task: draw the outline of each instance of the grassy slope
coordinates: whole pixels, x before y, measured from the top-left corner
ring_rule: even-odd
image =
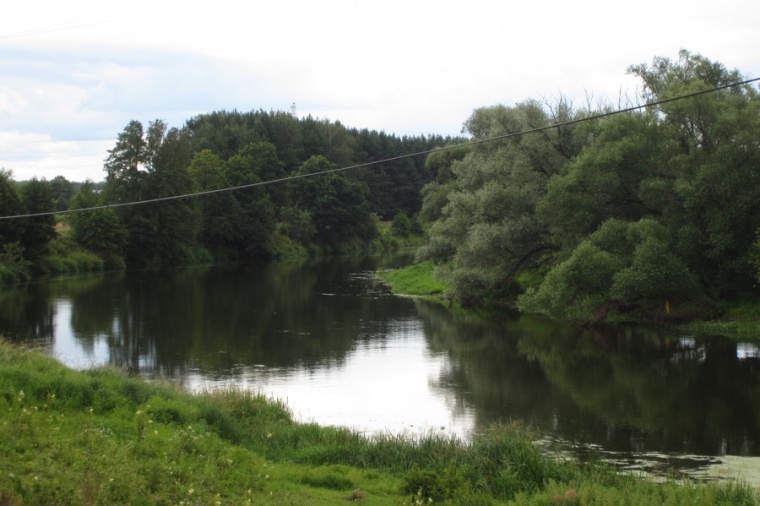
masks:
[[[442,300],[447,287],[445,283],[435,280],[433,275],[434,265],[430,262],[425,262],[398,269],[379,273],[380,277],[385,280],[396,294],[429,298],[438,300]]]
[[[129,378],[111,368],[74,372],[41,353],[0,343],[0,505],[57,504],[283,504],[313,505],[354,503],[388,505],[426,503],[447,504],[756,504],[755,494],[745,486],[682,486],[672,483],[660,485],[618,476],[603,468],[556,462],[543,457],[533,446],[525,432],[510,427],[495,429],[468,445],[456,440],[432,437],[413,442],[390,436],[372,441],[346,429],[294,423],[284,406],[258,395],[229,391],[192,396],[167,385]]]

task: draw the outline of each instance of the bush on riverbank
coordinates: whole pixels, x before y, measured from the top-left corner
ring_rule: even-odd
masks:
[[[99,256],[83,248],[75,243],[69,235],[62,235],[57,237],[49,243],[46,253],[42,257],[34,266],[33,270],[35,274],[49,275],[54,274],[74,274],[79,273],[103,271],[106,267],[105,261]]]
[[[391,435],[370,439],[347,429],[295,423],[283,404],[259,395],[231,390],[189,396],[168,384],[129,378],[111,367],[77,372],[40,353],[0,342],[0,504],[340,504],[346,502],[393,505],[426,503],[445,504],[658,504],[757,504],[757,496],[743,485],[661,485],[621,476],[604,467],[560,461],[543,456],[530,440],[528,433],[514,426],[494,428],[466,443],[452,438],[430,436],[414,441]]]

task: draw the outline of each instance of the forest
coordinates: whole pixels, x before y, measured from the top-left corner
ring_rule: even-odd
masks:
[[[760,102],[754,82],[729,87],[746,79],[739,72],[683,49],[676,60],[659,57],[627,69],[640,81],[639,103],[659,104],[616,114],[611,104],[577,106],[565,98],[479,108],[466,121],[461,139],[437,136],[401,137],[310,117],[300,119],[286,112],[222,111],[194,116],[181,127],[171,127],[158,119],[145,125],[135,120],[126,125],[104,162],[105,183],[73,183],[61,178],[15,182],[9,170],[0,171],[0,216],[92,208],[96,210],[0,221],[0,279],[17,281],[39,273],[64,271],[55,262],[55,249],[75,251],[79,259],[72,270],[159,267],[217,262],[253,262],[287,256],[366,252],[393,248],[394,237],[423,236],[416,261],[433,263],[435,276],[448,286],[447,297],[465,307],[515,304],[520,310],[560,318],[600,321],[612,314],[636,313],[657,318],[691,318],[695,312],[709,312],[713,301],[757,297],[760,266]],[[152,201],[201,192],[197,197]],[[63,229],[70,245],[60,246]]]
[[[421,207],[421,187],[432,180],[423,156],[408,157],[344,171],[338,169],[430,150],[455,140],[436,136],[400,137],[383,132],[347,128],[340,123],[306,117],[300,120],[287,112],[223,111],[191,117],[182,128],[170,127],[158,119],[146,125],[133,120],[122,130],[104,162],[105,182],[72,183],[59,176],[52,180],[13,181],[11,171],[0,171],[0,216],[107,207],[90,211],[0,221],[0,266],[4,266],[7,279],[63,270],[50,257],[50,246],[62,226],[89,261],[82,261],[83,268],[155,268],[203,263],[263,261],[278,257],[373,251],[393,247],[393,238],[379,230],[379,224],[394,222],[394,234],[400,238],[418,230],[412,219]],[[200,196],[164,201],[160,199],[195,193]],[[316,172],[327,172],[315,177],[305,177]],[[128,204],[159,199],[154,203]],[[236,191],[217,191],[234,187]]]

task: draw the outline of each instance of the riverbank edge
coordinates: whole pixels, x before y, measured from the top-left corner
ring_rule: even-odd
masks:
[[[722,302],[718,304],[718,312],[721,316],[715,319],[702,320],[696,319],[681,323],[662,323],[681,332],[716,335],[739,340],[760,341],[760,298],[736,302]],[[377,272],[378,276],[386,283],[393,294],[418,298],[460,309],[446,294],[447,288],[446,284],[434,278],[434,266],[429,261],[397,269]],[[620,322],[650,324],[652,320],[631,321],[629,316]],[[613,318],[609,323],[616,323]]]
[[[56,229],[58,236],[49,243],[45,254],[34,263],[25,260],[21,251],[12,250],[13,254],[0,252],[0,287],[51,277],[96,273],[110,271],[130,271],[123,258],[117,255],[99,255],[82,247],[73,240],[70,229],[63,223],[59,222]],[[261,259],[265,261],[297,261],[336,255],[380,255],[408,250],[418,247],[424,239],[421,235],[412,235],[401,237],[394,235],[391,222],[377,221],[378,236],[368,242],[356,241],[342,244],[327,250],[302,245],[276,231],[273,235],[272,257]],[[198,267],[239,263],[239,259],[217,258],[201,246],[185,251],[177,265],[140,266],[136,269],[154,269]]]
[[[529,432],[516,426],[496,427],[468,442],[432,435],[415,440],[390,435],[368,438],[348,429],[295,422],[284,403],[245,391],[228,390],[190,394],[169,383],[130,377],[112,367],[79,371],[67,368],[42,351],[0,342],[0,504],[11,506],[25,504],[285,504],[315,505],[353,503],[386,505],[437,504],[571,504],[576,505],[606,503],[637,504],[689,503],[694,504],[760,504],[760,499],[750,487],[738,482],[698,485],[671,482],[653,483],[634,477],[617,475],[613,470],[593,463],[583,464],[546,457],[532,443]]]

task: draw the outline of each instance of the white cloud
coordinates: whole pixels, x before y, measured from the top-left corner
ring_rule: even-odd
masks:
[[[224,109],[287,110],[294,101],[300,115],[311,114],[353,126],[403,134],[457,134],[474,108],[500,103],[511,105],[529,98],[549,98],[564,94],[583,106],[587,94],[617,103],[619,93],[635,95],[636,83],[626,72],[628,65],[650,62],[655,55],[674,57],[684,47],[754,77],[760,75],[755,49],[760,41],[756,20],[760,18],[760,4],[754,0],[730,0],[719,5],[701,0],[641,0],[634,4],[612,4],[600,0],[516,2],[434,0],[359,2],[354,0],[202,1],[134,0],[128,3],[41,0],[8,5],[0,22],[0,131],[42,136],[53,140],[114,138],[132,118],[146,122],[159,117],[176,127],[198,113]],[[85,157],[95,142],[82,146],[81,157],[55,158],[39,142],[24,153],[0,153],[0,166],[16,169],[17,178],[46,174],[55,163],[82,164],[79,174],[100,179],[108,145]]]

